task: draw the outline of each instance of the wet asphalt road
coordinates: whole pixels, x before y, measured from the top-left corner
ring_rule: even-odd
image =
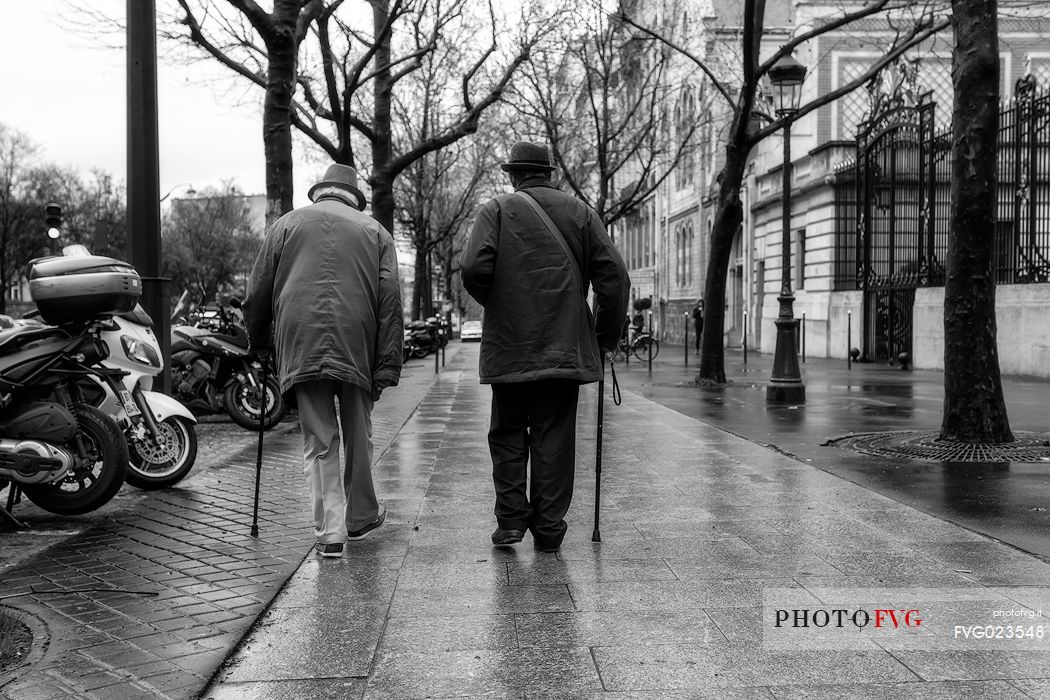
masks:
[[[872,456],[822,444],[828,439],[855,433],[908,430],[939,430],[942,416],[943,374],[935,371],[905,370],[890,366],[854,363],[849,370],[845,361],[809,360],[801,366],[808,395],[805,405],[767,405],[764,394],[772,366],[772,356],[750,353],[746,366],[739,351],[727,350],[726,371],[729,382],[724,388],[706,389],[690,384],[698,368],[698,358],[691,354],[686,368],[681,346],[664,347],[650,375],[646,363],[633,361],[615,366],[622,387],[682,413],[760,443],[766,444],[887,497],[1041,556],[1050,559],[1050,463],[980,463],[932,462]],[[1050,381],[1005,376],[1004,391],[1012,430],[1043,433],[1050,441]]]

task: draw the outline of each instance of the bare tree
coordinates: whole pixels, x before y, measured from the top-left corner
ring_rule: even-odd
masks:
[[[474,11],[475,4],[465,0],[372,0],[372,30],[366,34],[338,18],[335,3],[317,19],[318,75],[300,75],[304,95],[296,126],[335,161],[355,165],[355,138],[368,150],[373,216],[392,231],[395,216],[394,183],[414,162],[476,132],[483,114],[501,99],[515,75],[547,30],[548,21],[528,21],[529,6],[521,8],[520,34],[506,38],[499,29],[501,21],[492,3],[483,15]],[[409,104],[414,95],[411,111],[395,110],[396,103]],[[426,114],[425,129],[410,128]],[[426,99],[422,101],[419,85],[426,86]]]
[[[31,174],[38,148],[25,134],[0,123],[0,312],[4,311],[7,292],[12,282],[18,280],[20,267],[24,265],[23,250],[25,238],[32,239],[34,230],[39,237],[43,235],[44,228],[33,225],[41,223],[40,212],[34,212],[30,202],[26,201],[31,185]]]
[[[449,295],[454,288],[453,279],[458,258],[460,236],[467,228],[483,192],[491,190],[493,185],[492,173],[497,160],[492,138],[476,138],[458,143],[415,160],[398,180],[396,191],[401,228],[409,238],[415,251],[414,287],[411,313],[413,318],[429,315],[433,306],[431,295],[433,284],[432,275],[435,268],[440,270],[440,287]]]
[[[548,22],[528,19],[535,14],[530,3],[521,8],[520,35],[508,37],[500,30],[502,19],[493,3],[482,13],[468,0],[370,0],[354,3],[339,0],[279,1],[283,12],[265,16],[248,0],[226,0],[244,16],[215,13],[208,32],[189,0],[177,0],[185,11],[190,41],[238,75],[266,89],[268,100],[281,100],[264,130],[268,137],[285,119],[335,162],[347,164],[369,173],[373,216],[392,231],[395,217],[394,182],[414,162],[476,132],[484,112],[499,101],[512,79],[547,30]],[[397,125],[394,105],[413,74],[428,63],[437,76],[431,120],[424,135]],[[267,148],[267,161],[279,159],[274,172],[285,173],[290,152],[281,133],[279,151]],[[289,35],[300,50],[298,64],[292,59]],[[279,57],[271,45],[279,38],[284,42]],[[361,5],[367,5],[371,22],[362,21]],[[260,70],[268,57],[271,77]],[[294,83],[288,84],[289,65],[294,68]],[[309,26],[311,40],[304,43]]]
[[[519,108],[526,119],[542,125],[543,137],[548,141],[565,183],[577,196],[594,208],[607,227],[629,215],[665,181],[685,159],[694,156],[695,137],[704,120],[694,119],[673,141],[665,136],[670,117],[666,108],[691,87],[696,70],[675,70],[670,49],[624,21],[622,16],[608,16],[599,3],[578,5],[572,19],[546,49],[538,53],[526,71],[528,79]],[[671,27],[658,28],[662,36],[673,37]]]
[[[704,72],[709,83],[723,100],[729,116],[721,168],[717,176],[716,209],[711,236],[704,296],[706,312],[698,379],[725,383],[723,335],[725,324],[726,283],[733,243],[743,219],[743,210],[740,195],[745,173],[752,151],[759,142],[781,129],[786,120],[794,121],[866,84],[880,71],[910,49],[921,44],[949,25],[949,19],[937,16],[931,6],[922,6],[910,0],[871,0],[850,11],[843,11],[797,33],[764,61],[759,55],[765,33],[765,0],[743,0],[739,55],[741,63],[732,81],[720,78],[720,66],[709,55],[697,55],[657,29],[645,25],[621,12],[622,20],[678,51]],[[898,32],[890,48],[857,77],[803,105],[798,112],[784,119],[775,120],[762,109],[760,89],[761,82],[775,63],[809,40],[829,32],[844,31],[858,21],[877,16],[888,16],[905,13],[894,22]]]
[[[228,184],[220,189],[208,189],[191,198],[175,200],[165,222],[163,240],[164,248],[165,274],[172,279],[172,290],[190,290],[193,297],[210,301],[221,288],[235,282],[237,276],[247,272],[260,244],[258,234],[252,230],[248,207],[243,194],[234,186]]]
[[[267,12],[253,0],[225,0],[238,14],[223,13],[213,0],[177,0],[184,14],[181,20],[184,29],[181,37],[188,40],[235,73],[264,89],[262,133],[265,157],[267,204],[266,217],[268,224],[292,208],[293,183],[291,126],[294,114],[293,97],[296,89],[299,48],[310,24],[325,8],[325,0],[273,0],[273,12]],[[217,30],[213,35],[211,25],[215,25]]]
[[[995,229],[997,202],[997,147],[999,108],[999,62],[996,0],[952,0],[952,24],[956,40],[953,53],[952,176],[950,202],[950,236],[945,284],[944,327],[945,396],[940,439],[998,443],[1013,441],[1003,396],[996,339],[994,237],[988,234]]]

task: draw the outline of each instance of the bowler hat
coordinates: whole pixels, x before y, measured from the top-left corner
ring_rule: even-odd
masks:
[[[322,180],[313,185],[308,192],[308,196],[311,201],[315,201],[314,195],[317,190],[324,187],[335,187],[345,190],[354,195],[357,200],[359,210],[364,210],[366,202],[364,196],[357,185],[357,172],[352,166],[337,163],[329,166]]]
[[[509,172],[522,171],[532,171],[549,172],[554,170],[548,149],[545,145],[523,141],[519,141],[512,145],[508,162],[501,164],[502,169]]]

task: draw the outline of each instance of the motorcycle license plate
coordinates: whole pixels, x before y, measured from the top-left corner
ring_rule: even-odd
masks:
[[[121,398],[125,408],[125,410],[129,416],[137,416],[141,414],[141,412],[131,395],[127,390],[121,390]]]

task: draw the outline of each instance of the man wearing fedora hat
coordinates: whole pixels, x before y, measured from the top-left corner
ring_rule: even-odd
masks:
[[[550,176],[554,169],[546,145],[518,141],[511,147],[509,160],[500,167],[508,173],[515,192],[496,197],[482,205],[460,264],[467,291],[485,308],[479,368],[481,383],[492,385],[492,407],[488,439],[493,468],[497,527],[490,539],[497,547],[518,543],[529,530],[538,550],[557,551],[568,529],[564,519],[571,502],[575,463],[575,422],[580,384],[598,381],[603,373],[601,354],[615,348],[626,315],[630,281],[624,264],[594,209],[552,185]],[[593,311],[587,304],[588,287],[593,290]]]
[[[384,523],[386,509],[378,503],[371,474],[371,410],[385,388],[398,384],[402,362],[403,324],[397,260],[392,235],[364,212],[365,199],[357,185],[357,172],[349,165],[333,164],[307,194],[313,203],[283,215],[268,228],[262,248],[250,274],[244,309],[251,346],[264,355],[274,347],[281,390],[296,400],[304,440],[304,469],[312,503],[318,554],[325,557],[342,557],[345,541],[361,539]],[[345,467],[340,470],[340,427]]]

